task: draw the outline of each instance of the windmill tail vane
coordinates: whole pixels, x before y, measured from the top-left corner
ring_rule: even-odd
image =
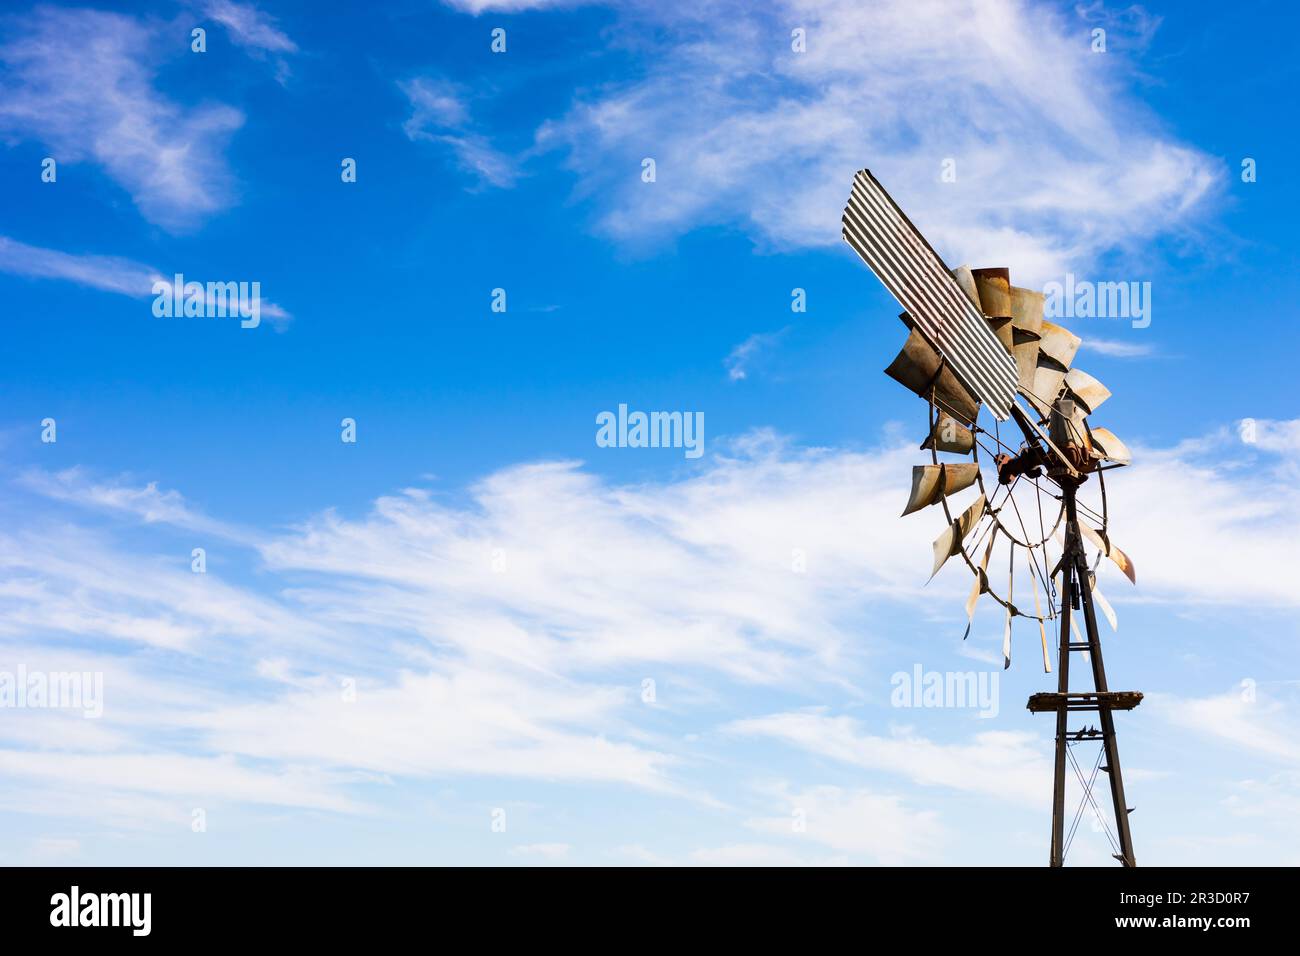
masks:
[[[914,466],[904,517],[939,506],[947,525],[933,544],[932,578],[957,555],[975,577],[965,607],[968,636],[980,598],[987,596],[1003,610],[1003,667],[1010,667],[1014,618],[1023,617],[1036,624],[1045,672],[1053,671],[1047,625],[1056,632],[1057,691],[1032,695],[1027,709],[1057,715],[1050,865],[1062,866],[1084,812],[1091,809],[1110,842],[1114,858],[1127,867],[1135,862],[1112,712],[1136,707],[1142,694],[1108,690],[1095,610],[1117,631],[1117,616],[1096,583],[1099,564],[1106,558],[1136,584],[1133,562],[1110,538],[1104,473],[1132,462],[1128,448],[1111,432],[1088,419],[1112,394],[1097,379],[1072,365],[1082,340],[1044,317],[1044,294],[1011,285],[1009,268],[950,269],[869,170],[856,173],[843,217],[843,237],[901,306],[907,339],[885,373],[928,403],[928,426],[920,446],[931,460]],[[1082,798],[1067,835],[1065,805],[1068,763],[1082,786]],[[1070,663],[1073,654],[1082,654],[1092,674],[1092,690],[1070,691]],[[1074,749],[1088,741],[1102,744],[1091,778],[1085,778]],[[1099,772],[1109,780],[1113,813],[1108,822],[1091,792]],[[1095,713],[1099,724],[1070,729],[1071,714]],[[1016,568],[1029,575],[1029,587],[1016,588]],[[987,406],[992,421],[981,421],[980,407]]]

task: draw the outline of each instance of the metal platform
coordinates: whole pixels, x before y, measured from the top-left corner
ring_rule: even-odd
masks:
[[[1106,692],[1080,692],[1066,693],[1052,692],[1036,693],[1029,698],[1027,708],[1033,713],[1067,711],[1100,711],[1104,707],[1108,710],[1132,710],[1143,700],[1142,692],[1126,691],[1108,691]]]

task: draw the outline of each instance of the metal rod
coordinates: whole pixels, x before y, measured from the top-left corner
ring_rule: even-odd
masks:
[[[1064,860],[1064,828],[1068,719],[1067,707],[1063,706],[1057,711],[1056,723],[1054,778],[1050,867],[1062,867]],[[1071,599],[1074,565],[1063,557],[1060,566],[1062,570],[1061,611],[1058,662],[1058,693],[1065,694],[1069,692]],[[1073,506],[1074,490],[1067,484],[1064,489],[1067,512],[1067,522],[1065,546],[1067,555],[1072,542],[1078,535]]]

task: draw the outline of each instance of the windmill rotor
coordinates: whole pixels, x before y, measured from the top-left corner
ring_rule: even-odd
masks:
[[[987,596],[1003,610],[1003,668],[1011,666],[1014,621],[1018,616],[1036,624],[1045,672],[1053,671],[1047,624],[1059,632],[1057,693],[1033,695],[1029,710],[1057,712],[1057,753],[1051,864],[1064,863],[1065,748],[1084,739],[1100,738],[1115,809],[1117,860],[1134,865],[1111,711],[1135,707],[1142,694],[1107,690],[1095,611],[1117,630],[1115,609],[1097,587],[1097,573],[1104,557],[1136,584],[1132,559],[1112,541],[1104,472],[1131,463],[1129,448],[1108,429],[1091,425],[1090,418],[1112,395],[1105,385],[1074,364],[1081,337],[1046,318],[1044,294],[1012,285],[1009,267],[949,269],[868,169],[856,173],[843,218],[843,238],[902,306],[907,338],[885,373],[927,403],[928,417],[921,447],[930,461],[914,466],[910,493],[901,515],[941,511],[946,524],[933,542],[932,580],[957,555],[974,578],[965,607],[968,637],[980,598]],[[1079,694],[1069,690],[1069,657],[1074,652],[1084,652],[1092,667],[1095,690]],[[1103,729],[1082,737],[1068,734],[1067,713],[1096,710]],[[1089,781],[1084,796],[1096,810]]]

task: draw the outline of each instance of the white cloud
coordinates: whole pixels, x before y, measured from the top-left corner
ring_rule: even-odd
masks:
[[[411,114],[402,126],[409,140],[439,143],[451,150],[460,168],[475,175],[480,181],[501,188],[510,188],[519,176],[516,160],[494,148],[486,137],[471,130],[469,109],[459,88],[448,81],[430,77],[416,77],[397,83],[411,105]]]
[[[399,82],[398,86],[407,97],[412,110],[411,116],[403,123],[403,130],[411,140],[429,139],[428,128],[458,126],[468,121],[469,113],[458,88],[448,81],[429,77],[417,77],[407,81]]]
[[[570,845],[566,843],[539,843],[516,846],[510,850],[512,855],[531,857],[539,857],[547,861],[556,862],[565,859],[568,855],[571,849]]]
[[[286,56],[298,52],[298,45],[277,27],[275,19],[251,4],[238,3],[233,0],[207,0],[203,8],[205,14],[222,25],[236,45],[242,48],[254,59],[269,60],[274,64],[277,82],[285,83],[290,72]]]
[[[1163,18],[1151,14],[1141,6],[1136,4],[1123,8],[1108,8],[1102,0],[1094,0],[1087,4],[1077,4],[1074,11],[1092,27],[1099,26],[1105,28],[1108,43],[1113,44],[1117,39],[1123,48],[1143,50],[1149,46]]]
[[[0,85],[0,131],[42,142],[60,163],[89,160],[102,165],[109,176],[130,193],[143,217],[170,230],[183,229],[228,206],[232,200],[231,178],[222,154],[228,137],[244,122],[240,112],[222,104],[185,109],[157,92],[148,62],[158,39],[157,27],[120,15],[89,10],[42,7],[27,15],[16,37],[0,49],[4,70]]]
[[[755,333],[734,348],[724,361],[730,381],[738,381],[747,378],[752,364],[764,351],[773,347],[783,333],[784,332],[768,333]]]
[[[637,697],[642,676],[658,673],[713,694],[756,685],[797,695],[852,685],[875,641],[872,624],[888,602],[956,622],[968,578],[958,569],[921,591],[936,521],[900,519],[915,442],[858,452],[798,449],[759,433],[672,480],[627,485],[600,479],[575,463],[540,463],[503,469],[471,487],[468,501],[456,504],[421,488],[379,498],[370,512],[351,518],[327,511],[295,528],[228,533],[221,547],[239,549],[240,579],[228,579],[219,561],[204,576],[190,573],[186,535],[143,554],[117,540],[121,520],[100,531],[78,530],[33,510],[0,534],[0,638],[43,644],[96,641],[116,660],[104,718],[91,731],[52,721],[12,723],[13,746],[58,746],[59,763],[24,763],[11,748],[5,769],[24,778],[40,777],[40,804],[71,812],[84,803],[72,784],[81,760],[123,792],[135,774],[153,775],[152,795],[184,794],[191,771],[205,781],[234,766],[227,799],[360,810],[355,786],[468,776],[625,786],[717,804],[693,774],[698,755],[690,737],[667,734]],[[1203,526],[1233,531],[1210,545],[1244,576],[1231,587],[1147,571],[1139,594],[1152,600],[1296,603],[1291,572],[1274,557],[1288,549],[1293,526],[1250,496],[1259,468],[1215,471],[1219,437],[1165,451],[1147,450],[1112,497],[1158,513],[1150,529],[1128,512],[1116,522],[1141,568],[1183,560],[1194,539],[1174,534],[1158,510],[1199,493]],[[789,710],[729,723],[725,737],[781,740],[810,753],[920,786],[1039,805],[1047,758],[1040,736],[994,731],[938,743],[903,727],[879,732],[850,717]],[[212,522],[171,490],[95,479],[78,470],[26,477],[21,486],[55,501],[139,521],[158,536],[169,527],[190,531]],[[1234,740],[1286,757],[1286,745],[1250,723],[1250,714],[1212,699],[1185,713]],[[834,793],[806,788],[798,792],[833,819],[870,806],[881,820],[917,814],[882,791]],[[847,831],[825,848],[892,858],[904,852],[871,832]],[[767,833],[780,813],[759,810],[752,825]],[[791,566],[795,549],[805,553],[802,574]],[[180,737],[159,738],[158,726],[173,728]]]
[[[1148,694],[1147,705],[1169,723],[1240,750],[1244,750],[1289,763],[1300,762],[1300,745],[1296,742],[1293,730],[1295,722],[1281,702],[1265,696],[1244,693],[1241,688],[1218,695],[1201,698],[1185,698],[1167,694]]]
[[[1296,561],[1290,536],[1280,531],[1300,524],[1300,497],[1279,490],[1291,487],[1297,464],[1296,448],[1282,437],[1296,428],[1295,422],[1259,421],[1255,430],[1262,439],[1253,444],[1234,439],[1225,429],[1197,441],[1169,449],[1149,448],[1127,439],[1134,455],[1134,465],[1108,473],[1106,479],[1113,540],[1132,557],[1137,571],[1138,597],[1259,608],[1300,606],[1300,592],[1294,586]],[[1129,589],[1122,580],[1116,587]]]
[[[475,486],[470,507],[449,506],[418,489],[378,500],[372,513],[354,520],[327,513],[294,530],[231,542],[258,547],[264,563],[257,591],[226,580],[216,565],[204,576],[190,573],[187,550],[152,558],[113,548],[107,535],[42,524],[0,536],[0,588],[5,632],[15,639],[108,638],[114,650],[128,643],[222,662],[207,681],[183,687],[187,706],[159,703],[144,720],[109,706],[96,734],[65,733],[60,765],[71,775],[84,759],[102,776],[157,757],[163,768],[184,768],[146,729],[163,725],[184,730],[189,760],[227,760],[251,773],[276,775],[275,767],[311,769],[286,792],[274,776],[246,782],[247,799],[314,800],[322,806],[342,806],[349,773],[367,779],[408,779],[468,775],[617,784],[709,800],[676,777],[682,745],[637,728],[646,711],[634,697],[646,664],[703,670],[743,683],[836,681],[849,618],[865,592],[896,587],[871,569],[890,562],[856,547],[843,531],[895,508],[906,480],[875,456],[794,455],[772,441],[758,441],[689,480],[658,486],[608,485],[569,463],[505,469]],[[190,529],[207,521],[172,491],[97,481],[76,471],[25,478],[24,487],[56,501]],[[42,778],[41,805],[81,807],[70,781],[32,764]],[[124,666],[161,687],[175,687],[175,676],[146,655]],[[792,574],[789,555],[796,542],[814,556],[808,574]],[[252,681],[266,692],[232,699],[217,688]],[[356,700],[344,700],[344,680],[355,680]],[[96,763],[105,748],[122,759]],[[160,790],[178,774],[157,774]]]
[[[633,744],[606,739],[619,730],[619,712],[629,695],[621,688],[569,682],[499,666],[491,669],[437,662],[435,672],[398,674],[393,684],[358,682],[355,701],[345,700],[341,676],[319,679],[309,691],[294,690],[265,704],[234,704],[194,719],[219,751],[283,763],[413,777],[477,774],[509,778],[551,779],[630,784],[656,790],[674,790],[663,773],[673,758]]]
[[[162,278],[158,271],[123,258],[97,255],[79,255],[28,245],[0,235],[0,271],[28,277],[61,279],[97,289],[135,297],[149,296],[153,282]]]
[[[773,791],[788,804],[789,811],[782,815],[753,818],[747,821],[748,827],[765,833],[808,840],[842,853],[868,856],[876,864],[891,866],[926,860],[936,862],[945,835],[936,812],[910,810],[899,796],[830,786],[820,786],[793,791],[783,786]],[[798,812],[803,831],[794,830],[794,812]]]
[[[616,855],[627,858],[637,864],[653,866],[667,866],[672,865],[672,861],[666,857],[651,850],[640,844],[630,844],[617,847],[614,851]]]
[[[990,731],[975,734],[969,744],[938,744],[920,737],[905,728],[895,728],[888,738],[870,734],[854,719],[806,712],[780,714],[731,722],[725,729],[733,734],[776,738],[815,754],[860,767],[897,774],[923,786],[937,786],[1013,799],[1032,806],[1041,802],[1042,782],[1048,774],[1048,760],[1037,737],[1022,732]]]
[[[361,808],[345,797],[331,794],[318,773],[290,769],[276,772],[257,771],[240,765],[230,756],[198,757],[159,753],[77,754],[0,750],[0,773],[11,779],[33,780],[38,784],[61,784],[74,793],[90,796],[102,792],[125,792],[187,797],[193,800],[228,801],[290,806],[353,813]]]
[[[486,12],[516,13],[532,10],[550,9],[582,5],[585,0],[443,0],[447,5],[455,9],[476,15]]]
[[[1248,442],[1262,450],[1278,454],[1292,460],[1300,459],[1300,419],[1285,420],[1251,419],[1253,437]],[[1239,423],[1239,433],[1243,430],[1241,426],[1245,423]]]
[[[230,539],[247,539],[247,534],[223,523],[211,520],[189,506],[176,490],[160,490],[155,481],[142,486],[123,481],[97,481],[82,468],[74,467],[57,472],[28,471],[18,481],[29,490],[53,499],[134,516],[148,524],[161,522]]]
[[[382,621],[451,645],[477,658],[510,659],[547,672],[660,662],[716,668],[747,681],[775,681],[797,661],[811,680],[829,672],[849,637],[843,623],[858,595],[919,588],[920,573],[910,575],[884,555],[856,545],[867,532],[910,540],[919,556],[928,548],[892,522],[907,479],[901,452],[883,456],[795,453],[775,443],[760,441],[686,480],[646,486],[608,485],[571,462],[527,465],[499,471],[474,487],[472,510],[452,509],[421,489],[379,499],[371,515],[349,522],[329,513],[263,547],[264,559],[273,570],[348,577],[346,587],[301,587],[293,596],[317,615]],[[802,547],[810,558],[807,574],[792,573],[791,554]]]
[[[79,855],[81,848],[80,841],[74,838],[46,837],[38,837],[33,842],[32,851],[35,856],[42,859],[59,859],[74,858]]]
[[[1255,686],[1241,686],[1223,693],[1200,697],[1186,697],[1165,693],[1148,695],[1142,707],[1169,726],[1165,738],[1186,740],[1185,752],[1197,765],[1239,767],[1252,776],[1234,780],[1222,771],[1197,787],[1208,796],[1227,793],[1215,803],[1189,801],[1179,809],[1193,824],[1168,841],[1175,852],[1183,853],[1189,863],[1200,863],[1211,853],[1237,862],[1270,865],[1296,865],[1300,860],[1300,774],[1294,769],[1300,762],[1300,748],[1293,739],[1297,718],[1297,681],[1263,679]],[[1185,761],[1179,772],[1188,772]]]
[[[844,863],[845,861],[823,860],[810,857],[794,849],[770,844],[744,843],[735,843],[722,846],[697,849],[690,854],[694,862],[707,866],[734,867],[755,867],[762,866],[783,867],[824,865],[828,863]]]
[[[1125,78],[1124,53],[1092,54],[1084,21],[1071,21],[1050,7],[1015,0],[859,3],[855,0],[788,0],[773,7],[718,4],[652,8],[631,4],[638,16],[650,18],[665,40],[646,54],[643,75],[585,97],[563,118],[542,127],[538,145],[564,149],[586,195],[597,196],[600,229],[630,242],[678,233],[706,224],[740,224],[767,246],[829,246],[839,242],[839,220],[854,170],[869,165],[919,226],[954,263],[1007,264],[1022,285],[1040,281],[1112,247],[1139,247],[1144,238],[1189,221],[1215,180],[1211,158],[1171,140],[1121,87]],[[643,184],[635,173],[647,155],[657,162],[657,183]],[[807,52],[791,52],[791,26],[807,30]],[[941,162],[955,159],[956,182],[940,182]]]
[[[1145,357],[1154,353],[1154,347],[1149,343],[1138,343],[1113,340],[1090,338],[1085,338],[1082,343],[1082,348],[1099,354],[1117,358],[1130,358]]]
[[[153,298],[154,283],[162,282],[166,288],[162,295],[170,296],[175,280],[173,275],[164,276],[158,269],[123,258],[88,254],[74,254],[33,246],[0,235],[0,271],[31,278],[64,280],[88,287],[138,298]],[[260,316],[282,329],[292,317],[284,308],[266,298],[259,302]],[[206,282],[227,280],[205,280],[204,303],[217,301],[208,297]],[[191,274],[186,282],[197,281]]]
[[[0,619],[0,635],[27,638],[41,633],[51,638],[105,639],[131,645],[203,652],[221,644],[233,648],[272,633],[291,647],[306,639],[322,641],[327,635],[319,624],[302,618],[282,604],[221,580],[215,572],[202,575],[191,572],[189,547],[173,555],[142,556],[121,550],[104,536],[64,525],[0,532],[0,592],[6,612]]]
[[[1245,780],[1236,784],[1224,803],[1225,807],[1235,816],[1250,818],[1263,818],[1284,829],[1294,832],[1300,830],[1300,774],[1292,769],[1276,773],[1262,779]],[[1295,724],[1289,721],[1286,725],[1288,732]]]
[[[205,13],[223,25],[237,44],[254,50],[279,53],[295,53],[298,49],[294,41],[277,28],[274,18],[257,9],[254,5],[237,3],[232,0],[208,0],[204,7]]]

